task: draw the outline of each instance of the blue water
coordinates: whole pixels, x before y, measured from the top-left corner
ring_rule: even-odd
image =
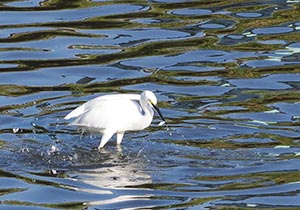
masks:
[[[0,209],[192,209],[229,208],[299,208],[300,146],[299,115],[300,103],[299,16],[298,1],[231,1],[204,3],[200,1],[135,1],[128,3],[104,1],[54,1],[27,0],[23,1],[6,1],[1,3],[0,20],[0,182]],[[101,95],[113,93],[138,93],[146,89],[154,91],[158,98],[158,104],[170,127],[159,126],[160,119],[156,115],[151,126],[143,131],[126,133],[121,148],[117,148],[115,140],[111,140],[101,153],[97,149],[101,135],[82,133],[75,128],[69,127],[63,117],[71,110],[88,100]]]

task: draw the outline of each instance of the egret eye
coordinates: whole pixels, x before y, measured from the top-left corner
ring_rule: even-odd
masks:
[[[149,98],[148,103],[152,106],[154,106],[158,103],[154,101],[150,99]]]

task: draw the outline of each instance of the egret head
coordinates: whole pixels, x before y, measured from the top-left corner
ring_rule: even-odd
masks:
[[[157,105],[157,99],[154,93],[148,90],[146,90],[142,92],[142,98],[143,96],[146,102],[147,100],[147,104],[148,102],[151,106],[153,105]]]
[[[154,93],[150,91],[146,90],[142,92],[141,96],[142,100],[144,99],[147,103],[148,104],[157,112],[161,119],[165,122],[165,120],[159,109],[156,105],[157,105],[157,99]]]

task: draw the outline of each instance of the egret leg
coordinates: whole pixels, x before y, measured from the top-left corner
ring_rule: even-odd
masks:
[[[122,141],[124,134],[124,132],[120,133],[117,133],[117,144],[120,145]]]
[[[101,139],[100,144],[98,147],[99,150],[104,147],[107,142],[108,142],[115,132],[111,131],[106,131],[108,130],[104,131]]]

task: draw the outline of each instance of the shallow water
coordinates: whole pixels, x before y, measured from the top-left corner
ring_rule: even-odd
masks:
[[[209,3],[198,1],[169,0],[120,2],[79,0],[75,1],[30,0],[20,1],[8,1],[1,2],[0,21],[0,167],[1,209],[27,208],[32,209],[162,209],[259,208],[285,208],[300,207],[299,193],[300,189],[300,133],[299,129],[300,85],[299,1],[272,0],[268,1],[213,1]],[[154,91],[158,98],[161,109],[170,127],[158,126],[160,120],[156,116],[151,126],[144,131],[127,133],[121,147],[117,149],[115,141],[110,141],[104,151],[97,152],[100,136],[96,134],[82,134],[67,124],[63,117],[73,108],[94,97],[110,93],[135,93],[148,89]]]

